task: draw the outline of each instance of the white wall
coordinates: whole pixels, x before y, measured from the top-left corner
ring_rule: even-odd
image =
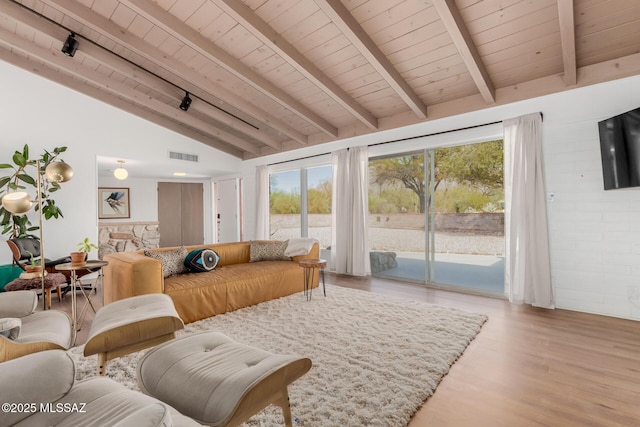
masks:
[[[25,143],[29,144],[33,157],[44,149],[51,149],[57,146],[68,146],[68,151],[62,156],[74,169],[74,178],[56,195],[55,200],[64,213],[64,219],[45,221],[44,227],[45,255],[50,258],[64,256],[75,249],[75,244],[87,236],[93,241],[97,241],[97,193],[98,181],[96,163],[96,156],[124,158],[164,159],[169,150],[193,153],[199,156],[200,160],[225,173],[240,169],[241,161],[234,157],[124,112],[6,63],[0,60],[0,92],[4,96],[0,108],[0,163],[9,162],[14,151],[21,148]],[[0,264],[11,263],[11,256],[5,241],[7,236],[1,236],[0,241]],[[132,212],[137,211],[138,202],[132,199]],[[0,170],[0,176],[4,176],[5,170]],[[31,220],[37,223],[37,215]]]
[[[351,146],[365,145],[497,121],[533,112],[542,112],[544,116],[543,128],[546,189],[555,194],[555,201],[548,206],[552,277],[557,307],[640,320],[640,302],[630,300],[627,293],[640,286],[640,188],[604,192],[597,121],[640,107],[640,75],[631,78],[570,91],[413,126],[397,130],[345,140],[321,146],[244,162],[242,173],[244,180],[245,237],[249,239],[253,237],[255,204],[255,166],[313,155]],[[401,143],[405,150],[408,143]]]
[[[104,223],[131,222],[158,221],[157,204],[157,180],[150,178],[134,178],[130,177],[123,181],[110,177],[98,176],[98,187],[124,187],[129,188],[130,200],[130,218],[122,219],[100,219],[99,222]]]
[[[199,183],[203,184],[203,197],[204,235],[205,233],[204,243],[212,243],[215,241],[214,230],[214,212],[212,182],[211,179],[182,179],[128,178],[122,181],[112,177],[98,176],[98,187],[125,187],[129,188],[130,198],[130,218],[122,219],[100,219],[99,222],[104,223],[133,222],[158,221],[158,216],[157,205],[158,195],[157,186],[158,182],[168,182]]]

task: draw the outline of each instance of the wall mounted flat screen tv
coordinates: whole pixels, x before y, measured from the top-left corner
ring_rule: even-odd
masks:
[[[627,188],[640,186],[640,108],[638,108],[599,122],[599,131],[604,183],[604,190]]]

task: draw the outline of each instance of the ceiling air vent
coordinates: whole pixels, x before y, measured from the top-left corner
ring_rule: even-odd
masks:
[[[176,152],[170,151],[169,154],[169,158],[171,159],[186,160],[184,161],[198,162],[198,155],[185,153]]]

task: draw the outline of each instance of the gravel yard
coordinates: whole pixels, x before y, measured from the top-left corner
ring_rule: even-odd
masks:
[[[435,232],[435,253],[441,253],[464,254],[475,254],[503,256],[505,251],[504,244],[504,236],[496,236],[465,233],[443,233]],[[425,232],[414,230],[392,229],[373,228],[369,230],[369,241],[371,249],[380,251],[391,250],[409,252],[425,252]]]
[[[504,256],[504,236],[481,235],[466,233],[435,233],[435,253],[472,254]],[[389,228],[369,228],[369,243],[372,250],[383,251],[414,252],[425,252],[425,233],[420,230],[395,229]],[[309,235],[321,241],[321,247],[326,248],[331,244],[331,227],[317,227],[309,229]],[[272,239],[283,240],[300,236],[299,228],[281,228],[272,235]]]

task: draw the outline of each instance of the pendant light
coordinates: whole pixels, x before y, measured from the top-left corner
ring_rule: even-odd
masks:
[[[117,160],[117,162],[121,165],[116,169],[114,171],[114,177],[117,179],[121,180],[125,180],[128,176],[128,172],[125,168],[124,170],[123,164],[125,163],[124,160]]]

